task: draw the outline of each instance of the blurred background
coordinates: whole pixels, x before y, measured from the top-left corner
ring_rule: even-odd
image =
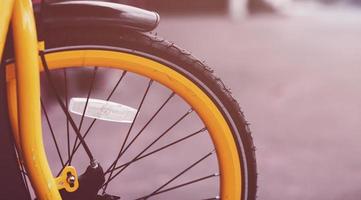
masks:
[[[312,199],[322,200],[339,199],[346,200],[359,199],[361,195],[361,113],[361,44],[361,0],[231,0],[227,1],[215,0],[144,0],[124,2],[160,12],[162,20],[156,32],[167,39],[190,51],[196,56],[210,65],[232,90],[234,96],[239,102],[251,124],[256,146],[259,171],[259,199],[275,200],[286,199],[299,200]]]

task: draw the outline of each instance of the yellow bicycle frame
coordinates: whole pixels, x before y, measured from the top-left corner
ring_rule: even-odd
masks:
[[[46,179],[53,176],[48,164],[42,140],[40,96],[39,62],[38,49],[38,43],[34,15],[31,0],[1,0],[0,25],[0,60],[1,60],[8,30],[11,21],[13,32],[15,54],[17,89],[17,102],[19,134],[19,143],[24,160],[24,164],[27,170],[34,172],[29,174],[31,182],[38,199],[45,199],[54,200],[61,199],[55,179]]]

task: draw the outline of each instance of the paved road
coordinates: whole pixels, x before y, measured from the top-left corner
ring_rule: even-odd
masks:
[[[224,80],[240,103],[251,125],[257,149],[257,156],[259,168],[259,199],[276,200],[286,199],[299,200],[315,199],[322,200],[339,199],[346,200],[359,199],[361,194],[361,80],[361,15],[350,12],[337,11],[333,13],[327,13],[306,17],[258,17],[231,23],[224,17],[199,17],[181,18],[164,16],[158,31],[159,34],[187,49],[213,67],[218,75]]]

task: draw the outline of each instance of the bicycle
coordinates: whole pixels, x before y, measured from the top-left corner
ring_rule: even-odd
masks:
[[[256,164],[252,139],[248,126],[238,105],[220,79],[214,76],[210,68],[174,44],[148,33],[156,28],[159,22],[159,14],[138,8],[102,1],[65,1],[34,3],[26,0],[3,0],[1,4],[0,21],[0,59],[6,90],[0,98],[8,107],[8,112],[3,114],[10,122],[18,161],[25,187],[32,188],[38,199],[98,199],[104,200],[121,199],[256,199]],[[55,142],[50,148],[49,141]]]

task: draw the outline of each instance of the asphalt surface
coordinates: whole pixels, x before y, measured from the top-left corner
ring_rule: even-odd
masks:
[[[359,199],[361,195],[361,85],[361,55],[361,16],[357,10],[335,10],[322,12],[306,17],[262,16],[236,21],[230,21],[225,17],[204,16],[190,17],[163,16],[160,26],[157,30],[158,34],[186,49],[202,60],[209,64],[232,90],[234,96],[239,102],[245,113],[247,119],[251,124],[256,149],[259,172],[259,199],[272,200],[290,199],[295,200],[326,200],[339,199],[346,200]]]

